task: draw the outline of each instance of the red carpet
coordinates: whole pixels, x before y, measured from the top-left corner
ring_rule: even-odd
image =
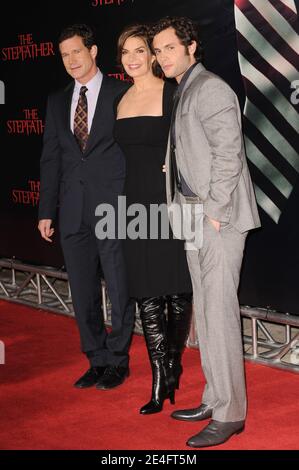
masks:
[[[186,439],[201,429],[206,423],[187,423],[171,420],[168,415],[176,408],[198,405],[204,383],[199,364],[198,351],[187,349],[184,358],[184,375],[176,399],[175,407],[166,402],[163,412],[150,416],[141,416],[138,412],[139,407],[149,399],[151,377],[143,337],[134,336],[131,352],[131,376],[120,388],[110,391],[99,391],[95,389],[77,390],[71,385],[89,366],[80,351],[77,331],[74,319],[9,303],[0,300],[0,339],[6,345],[6,365],[0,365],[0,401],[1,405],[0,422],[0,449],[100,449],[113,450],[118,449],[189,450],[185,445]],[[249,405],[248,417],[245,431],[217,449],[299,449],[299,378],[297,374],[246,363]]]

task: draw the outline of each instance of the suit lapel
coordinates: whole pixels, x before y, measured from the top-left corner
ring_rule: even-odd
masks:
[[[91,151],[101,138],[104,133],[103,131],[106,125],[106,121],[107,117],[110,113],[110,109],[113,104],[113,97],[110,86],[109,79],[105,76],[103,76],[103,80],[98,97],[95,111],[89,136],[87,143],[86,148],[84,155],[86,156]]]
[[[193,82],[200,73],[205,70],[204,66],[199,62],[194,68],[190,74],[186,82],[181,95],[178,105],[176,115],[175,124],[176,142],[176,146],[179,150],[177,153],[177,163],[180,170],[183,175],[186,175],[185,168],[186,162],[181,157],[182,153],[181,148],[181,120],[182,112],[188,112],[184,107],[184,103],[186,103],[185,99],[187,95],[189,89]],[[185,176],[186,181],[188,185],[188,182]]]
[[[178,105],[176,115],[176,119],[175,123],[176,133],[177,139],[180,135],[181,129],[181,116],[184,103],[184,99],[189,87],[190,87],[194,80],[202,71],[206,70],[204,66],[200,63],[198,63],[194,68],[187,80],[181,95]]]
[[[182,107],[184,100],[184,96],[188,89],[191,85],[194,80],[201,72],[205,70],[205,67],[200,63],[198,63],[194,68],[187,80],[181,95],[180,101],[179,102],[177,116],[180,115],[182,108]]]
[[[65,93],[61,108],[62,117],[66,136],[68,137],[74,149],[75,150],[81,154],[81,152],[75,137],[71,129],[70,124],[70,119],[71,109],[72,99],[74,88],[74,83],[70,83],[72,84],[68,85],[64,92]]]
[[[113,94],[109,79],[104,75],[98,97],[95,111],[89,136],[84,154],[86,158],[90,152],[101,138],[104,133],[103,131],[106,126],[106,119],[108,114],[109,116],[113,102]],[[74,83],[69,84],[64,91],[64,98],[61,103],[61,113],[66,135],[69,139],[75,151],[82,157],[82,154],[75,137],[70,127],[70,120],[71,106],[74,87]]]

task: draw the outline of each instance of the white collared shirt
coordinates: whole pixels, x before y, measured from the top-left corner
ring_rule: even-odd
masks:
[[[96,75],[85,85],[88,89],[86,93],[87,100],[88,106],[88,132],[90,133],[91,128],[96,106],[99,93],[102,83],[103,75],[98,68]],[[75,79],[75,85],[72,98],[70,118],[70,126],[73,133],[74,131],[74,120],[76,108],[78,103],[80,90],[83,85]]]

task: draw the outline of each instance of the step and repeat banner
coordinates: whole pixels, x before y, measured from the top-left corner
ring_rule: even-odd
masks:
[[[93,25],[97,32],[99,49],[98,64],[103,72],[122,80],[126,78],[116,64],[116,47],[117,37],[125,25],[136,22],[152,22],[165,15],[186,15],[197,21],[204,52],[204,65],[227,81],[237,94],[244,113],[244,135],[249,164],[255,187],[263,228],[248,236],[240,289],[241,304],[275,309],[284,312],[299,314],[298,278],[299,260],[299,188],[298,177],[299,167],[298,116],[299,86],[298,55],[299,51],[298,36],[299,29],[297,0],[79,0],[50,1],[6,2],[1,5],[0,80],[1,195],[0,204],[1,227],[0,236],[0,257],[16,259],[38,265],[61,267],[64,263],[57,233],[53,244],[42,241],[37,230],[37,210],[39,198],[39,161],[41,153],[47,95],[52,91],[64,86],[69,82],[57,49],[57,38],[62,28],[72,23],[83,22]]]

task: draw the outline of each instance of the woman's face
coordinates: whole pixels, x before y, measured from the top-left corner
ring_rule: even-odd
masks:
[[[152,74],[152,64],[154,60],[154,56],[150,51],[145,41],[140,37],[129,37],[125,42],[122,49],[122,57],[121,61],[124,68],[127,74],[134,79],[148,74]]]

